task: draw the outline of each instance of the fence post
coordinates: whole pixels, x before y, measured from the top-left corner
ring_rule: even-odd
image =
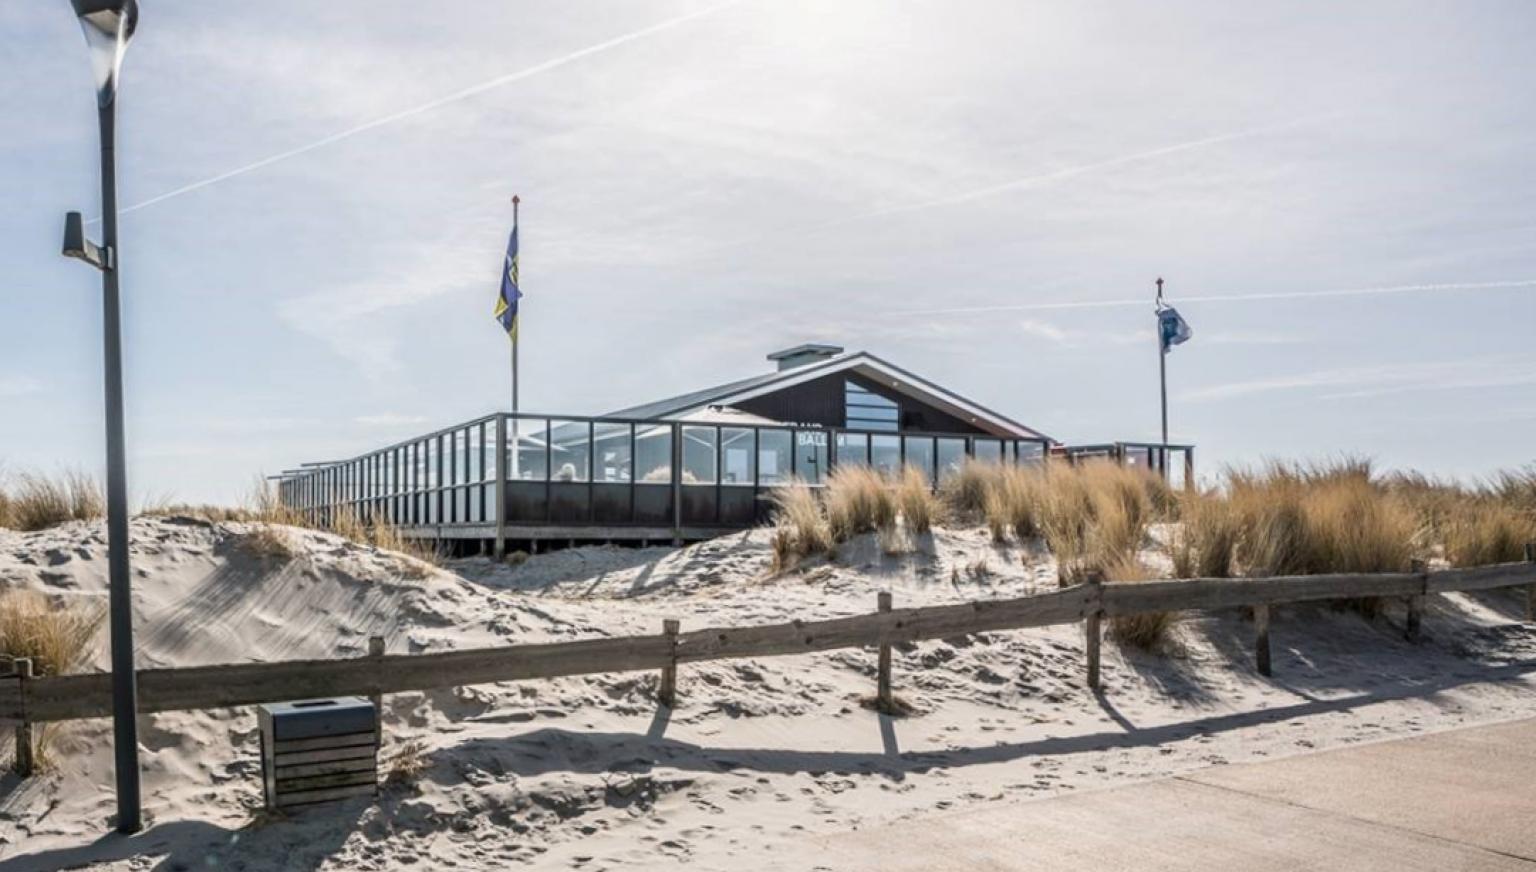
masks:
[[[1101,627],[1103,611],[1103,573],[1095,570],[1088,574],[1087,583],[1089,590],[1089,599],[1085,622],[1087,669],[1087,683],[1090,690],[1097,691],[1100,687],[1100,667],[1102,634]]]
[[[675,619],[665,619],[663,623],[663,633],[671,639],[671,654],[667,665],[662,668],[660,679],[660,685],[657,696],[660,702],[670,708],[675,708],[676,698],[676,678],[677,672],[676,649],[677,643],[676,638],[680,629],[680,622]]]
[[[1418,642],[1421,636],[1422,615],[1426,597],[1423,593],[1408,596],[1407,603],[1407,612],[1405,624],[1405,639],[1410,642]],[[1425,561],[1418,559],[1414,559],[1411,564],[1411,572],[1420,576],[1421,591],[1427,591],[1427,577],[1428,567]]]
[[[368,657],[374,661],[374,672],[373,693],[369,696],[375,710],[376,720],[375,738],[376,745],[382,747],[383,695],[382,689],[383,683],[383,659],[386,649],[385,639],[381,636],[370,636],[368,642]]]
[[[1536,622],[1536,583],[1526,585],[1526,609],[1525,618],[1526,622]],[[1536,543],[1527,543],[1524,548],[1526,561],[1530,563],[1536,563]]]
[[[15,749],[13,767],[15,773],[23,778],[32,776],[35,767],[33,742],[31,724],[27,719],[26,707],[28,694],[28,684],[33,677],[33,666],[31,658],[17,658],[12,662],[18,681],[22,711],[22,719],[15,729]]]
[[[1255,633],[1255,658],[1256,668],[1259,674],[1266,677],[1271,677],[1272,671],[1270,636],[1270,604],[1261,602],[1253,607],[1253,613]]]
[[[888,643],[882,643],[879,647],[878,657],[877,710],[887,714],[894,714],[894,705],[891,684],[892,646]],[[892,610],[893,600],[891,592],[881,592],[876,595],[878,612],[887,613]]]

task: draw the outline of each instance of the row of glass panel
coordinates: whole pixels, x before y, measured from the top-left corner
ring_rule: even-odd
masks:
[[[681,483],[748,487],[786,484],[793,476],[812,484],[822,483],[833,464],[866,465],[893,473],[906,464],[924,471],[934,485],[956,472],[969,454],[988,462],[1037,462],[1045,457],[1044,443],[983,437],[939,436],[697,424],[684,425],[550,419],[508,419],[508,479],[526,481],[597,482],[671,485],[674,433],[681,439]],[[495,424],[489,420],[418,440],[283,482],[284,501],[298,509],[347,503],[494,480],[495,472]]]

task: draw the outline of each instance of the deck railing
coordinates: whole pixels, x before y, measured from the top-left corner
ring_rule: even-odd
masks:
[[[752,526],[767,519],[769,490],[796,480],[819,486],[837,466],[857,464],[893,471],[910,466],[924,471],[935,488],[969,458],[1011,463],[1044,463],[1051,449],[1047,440],[912,431],[894,432],[745,423],[524,414],[495,414],[404,441],[346,460],[306,466],[278,477],[280,500],[312,523],[326,524],[345,512],[366,521],[385,520],[411,534],[500,540],[537,530],[645,532],[656,538],[681,538]]]

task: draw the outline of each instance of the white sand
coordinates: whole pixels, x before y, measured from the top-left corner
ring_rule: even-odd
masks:
[[[1402,641],[1399,606],[1375,622],[1324,607],[1280,609],[1273,625],[1276,679],[1262,679],[1251,669],[1250,625],[1236,612],[1190,617],[1178,626],[1175,652],[1153,655],[1106,645],[1102,699],[1084,690],[1081,627],[988,634],[898,648],[895,660],[896,692],[917,709],[908,719],[879,718],[862,704],[873,691],[874,653],[854,651],[682,667],[679,708],[668,721],[652,701],[656,675],[637,674],[485,686],[387,698],[385,758],[414,738],[427,747],[428,764],[414,785],[389,788],[377,805],[359,799],[273,819],[260,811],[255,715],[250,709],[148,716],[142,726],[147,832],[131,840],[104,836],[113,808],[109,722],[81,722],[59,729],[56,772],[22,783],[10,775],[0,782],[0,871],[93,866],[127,869],[309,869],[498,868],[524,863],[544,868],[631,869],[690,863],[700,869],[749,869],[769,856],[787,867],[816,868],[807,834],[852,829],[924,814],[1358,742],[1536,714],[1536,630],[1519,624],[1515,595],[1508,592],[1432,600],[1419,646]],[[981,530],[940,532],[917,553],[886,556],[872,538],[848,546],[839,561],[768,579],[765,533],[736,535],[682,550],[585,548],[539,556],[516,568],[471,558],[417,580],[402,578],[402,559],[311,532],[292,533],[303,555],[291,562],[255,559],[240,546],[241,526],[141,519],[134,522],[136,606],[142,667],[361,654],[376,632],[397,652],[653,632],[670,616],[689,628],[813,619],[873,611],[878,590],[893,590],[898,606],[1011,596],[1054,587],[1050,561],[1024,549],[995,547]],[[67,596],[104,597],[105,547],[100,527],[74,525],[37,534],[0,533],[0,586],[38,587]]]

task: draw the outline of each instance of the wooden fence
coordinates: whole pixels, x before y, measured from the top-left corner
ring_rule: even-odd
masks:
[[[316,697],[352,695],[380,698],[382,694],[498,682],[649,670],[661,672],[658,698],[669,706],[675,702],[677,669],[682,664],[737,658],[783,656],[839,649],[879,647],[877,701],[887,711],[892,703],[890,647],[894,644],[1084,621],[1087,636],[1086,665],[1088,686],[1098,688],[1100,628],[1103,617],[1252,606],[1255,614],[1255,657],[1259,672],[1269,675],[1269,609],[1280,604],[1372,597],[1405,598],[1407,636],[1417,637],[1424,599],[1430,594],[1525,586],[1527,621],[1536,621],[1536,547],[1526,546],[1527,562],[1428,572],[1419,564],[1409,573],[1321,575],[1243,579],[1211,578],[1118,583],[1092,582],[1028,597],[906,609],[893,609],[890,594],[880,593],[874,613],[837,619],[758,626],[708,628],[682,632],[677,621],[667,620],[660,634],[407,655],[386,654],[382,638],[370,638],[369,654],[355,659],[324,659],[142,670],[137,674],[140,713],[233,707]],[[19,743],[30,735],[31,724],[111,716],[110,673],[33,678],[29,663],[18,661],[17,675],[0,677],[0,719],[16,722]],[[29,754],[17,753],[17,769],[30,768]]]

